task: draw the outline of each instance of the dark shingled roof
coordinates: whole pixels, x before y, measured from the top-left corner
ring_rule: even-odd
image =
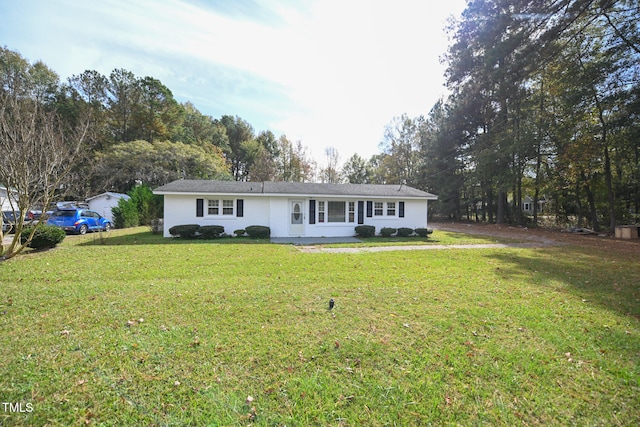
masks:
[[[231,181],[197,180],[177,180],[155,189],[153,193],[160,194],[185,193],[210,194],[254,194],[277,195],[287,194],[291,195],[328,196],[353,196],[423,198],[434,200],[438,198],[433,194],[404,185],[353,184],[333,184],[286,182],[253,182]]]

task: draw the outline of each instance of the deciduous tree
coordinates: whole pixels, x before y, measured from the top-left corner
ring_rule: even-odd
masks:
[[[0,57],[2,86],[0,86],[0,185],[4,186],[10,193],[15,192],[15,199],[11,199],[12,205],[17,221],[14,232],[14,237],[8,246],[1,245],[0,256],[10,258],[21,252],[27,246],[40,224],[39,219],[25,243],[20,241],[20,236],[24,226],[24,214],[31,208],[47,209],[56,191],[62,187],[74,161],[83,147],[88,127],[88,120],[84,119],[80,121],[73,127],[64,122],[56,112],[47,107],[47,99],[40,90],[32,90],[40,85],[42,76],[47,74],[49,81],[54,72],[44,70],[41,65],[33,68],[15,52],[1,50]],[[0,242],[4,238],[0,230]]]

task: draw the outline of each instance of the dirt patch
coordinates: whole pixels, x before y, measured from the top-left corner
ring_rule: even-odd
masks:
[[[636,254],[640,255],[640,239],[634,240],[628,240],[616,239],[608,234],[588,235],[583,235],[566,232],[559,230],[554,230],[490,224],[466,223],[433,222],[428,225],[437,230],[449,231],[470,234],[489,236],[539,242],[547,244],[567,244],[576,246],[593,247],[606,251],[621,253]]]

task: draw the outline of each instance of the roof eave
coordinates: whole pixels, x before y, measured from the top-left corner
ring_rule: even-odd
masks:
[[[263,193],[249,192],[245,193],[235,192],[234,193],[220,192],[188,191],[162,191],[154,190],[153,193],[157,195],[171,195],[182,196],[186,195],[197,196],[204,196],[219,195],[245,197],[249,196],[262,197],[280,197],[303,198],[340,198],[363,199],[388,199],[392,198],[396,199],[415,200],[437,200],[438,197],[434,195],[421,196],[403,195],[368,195],[356,194],[352,195],[336,194],[319,194],[297,193]]]

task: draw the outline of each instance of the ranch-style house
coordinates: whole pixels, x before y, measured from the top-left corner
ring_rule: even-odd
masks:
[[[192,224],[224,226],[227,235],[251,225],[269,226],[271,230],[271,237],[324,237],[353,236],[357,225],[374,225],[378,233],[382,227],[399,228],[427,228],[428,201],[437,199],[436,195],[404,185],[298,183],[294,182],[254,182],[199,180],[177,180],[155,189],[153,193],[164,196],[164,237],[171,237],[169,229],[176,225]]]

